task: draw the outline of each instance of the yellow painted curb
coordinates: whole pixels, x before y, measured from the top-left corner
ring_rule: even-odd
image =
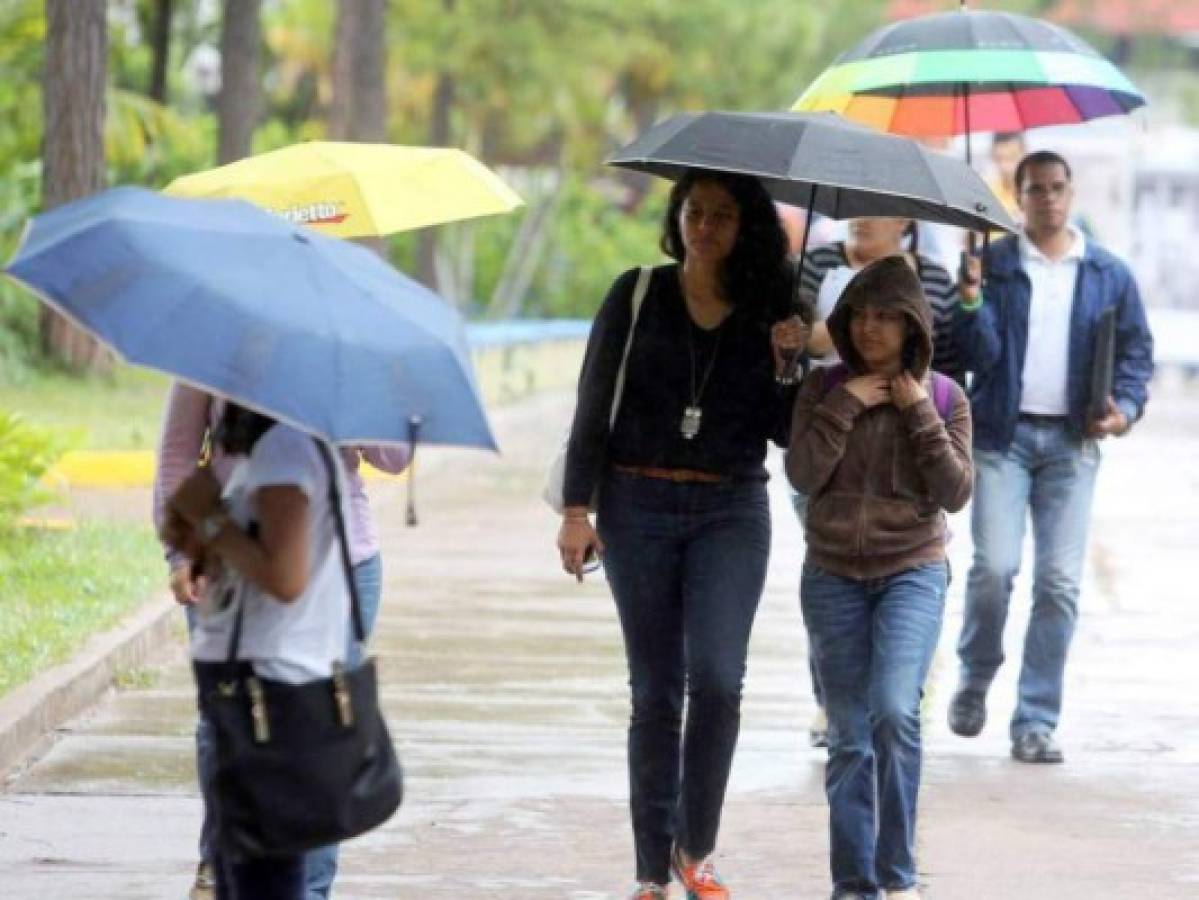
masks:
[[[57,465],[46,474],[45,481],[52,486],[61,486],[95,488],[120,488],[147,487],[152,485],[156,464],[156,455],[151,451],[73,451],[64,455]],[[403,480],[406,476],[386,473],[364,463],[360,471],[366,480],[388,479]]]

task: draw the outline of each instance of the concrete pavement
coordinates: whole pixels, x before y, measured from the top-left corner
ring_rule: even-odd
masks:
[[[385,550],[385,603],[375,644],[385,678],[384,701],[408,775],[406,805],[387,827],[344,847],[338,898],[520,897],[583,900],[621,896],[632,876],[624,768],[625,678],[616,619],[601,578],[579,587],[560,573],[553,545],[556,523],[536,497],[541,475],[569,413],[570,397],[554,393],[505,409],[495,417],[504,457],[436,450],[418,476],[421,527],[403,526],[402,488],[390,483],[373,486]],[[1069,761],[1062,767],[1026,767],[1008,760],[1006,734],[1016,668],[1005,666],[992,697],[992,722],[977,740],[955,738],[944,725],[969,547],[968,520],[954,522],[955,582],[930,695],[920,837],[921,867],[929,898],[1083,900],[1148,896],[1199,897],[1199,715],[1194,648],[1199,642],[1199,593],[1192,570],[1199,516],[1199,391],[1176,385],[1158,389],[1150,417],[1130,439],[1105,446],[1084,607],[1070,672],[1062,739]],[[164,668],[69,725],[49,752],[19,775],[0,797],[0,896],[7,898],[181,898],[187,891],[199,818],[191,761],[192,690],[181,648]],[[756,900],[827,896],[827,844],[821,755],[805,746],[811,709],[795,588],[802,545],[779,479],[774,480],[775,552],[751,651],[740,746],[729,794],[718,861],[736,896]],[[1013,648],[1023,627],[1028,589],[1021,578],[1008,637]]]

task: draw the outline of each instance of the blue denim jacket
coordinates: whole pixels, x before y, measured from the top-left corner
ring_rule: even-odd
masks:
[[[974,447],[983,450],[1005,452],[1013,439],[1020,407],[1032,285],[1023,265],[1017,237],[1008,237],[991,244],[984,262],[986,281],[983,306],[974,312],[958,308],[954,320],[954,339],[966,367],[975,374],[970,393],[974,425]],[[1113,397],[1131,424],[1140,417],[1148,398],[1147,384],[1153,372],[1152,340],[1134,277],[1124,262],[1089,240],[1079,267],[1071,318],[1068,370],[1068,428],[1080,438],[1085,434],[1095,331],[1100,313],[1109,306],[1117,309]]]

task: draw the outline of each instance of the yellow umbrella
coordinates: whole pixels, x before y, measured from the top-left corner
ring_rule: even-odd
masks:
[[[340,237],[379,236],[464,219],[507,212],[522,204],[521,198],[487,167],[463,151],[455,149],[340,142],[307,142],[254,156],[224,166],[176,178],[164,192],[183,197],[228,197],[248,200],[283,217]]]

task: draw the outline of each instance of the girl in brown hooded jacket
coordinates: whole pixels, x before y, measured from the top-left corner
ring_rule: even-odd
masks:
[[[831,865],[835,898],[915,897],[915,816],[921,764],[919,705],[922,688],[940,632],[947,580],[945,511],[959,511],[969,499],[972,483],[970,411],[966,396],[953,381],[928,370],[932,354],[932,312],[918,278],[901,256],[873,262],[854,277],[826,322],[844,367],[812,371],[797,395],[786,468],[793,487],[811,497],[806,522],[807,551],[801,582],[801,603],[815,665],[824,689],[829,723],[829,761],[825,779],[831,820]]]

